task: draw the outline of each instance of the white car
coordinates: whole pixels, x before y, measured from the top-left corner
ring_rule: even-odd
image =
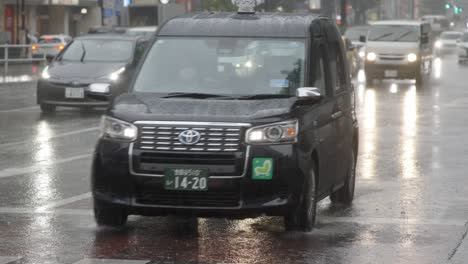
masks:
[[[67,35],[60,34],[58,35],[44,35],[39,38],[38,42],[31,47],[32,51],[32,58],[43,58],[47,55],[51,55],[54,56],[58,55],[60,51],[64,49],[67,44],[73,39]]]
[[[464,63],[468,62],[468,31],[467,31],[465,32],[464,32],[459,42],[458,43],[457,51],[458,55],[458,62],[460,63]]]
[[[435,51],[437,55],[442,55],[448,53],[452,53],[456,51],[457,45],[457,41],[461,38],[462,34],[461,32],[453,31],[444,31],[446,32],[442,32],[439,38],[435,43],[434,45],[435,47]]]

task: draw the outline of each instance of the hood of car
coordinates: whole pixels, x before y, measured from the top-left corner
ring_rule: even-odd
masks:
[[[190,98],[162,98],[151,94],[125,94],[117,98],[109,110],[108,115],[130,122],[150,120],[165,121],[201,121],[224,122],[254,122],[258,121],[273,122],[283,120],[289,116],[297,100],[296,97],[280,99],[254,100],[227,100],[205,99],[202,100]]]
[[[384,54],[399,55],[404,54],[415,53],[417,54],[419,50],[419,43],[415,42],[389,42],[371,41],[366,44],[366,51],[369,52],[373,52],[379,54]]]
[[[124,63],[114,63],[92,62],[72,62],[56,61],[49,66],[49,71],[50,75],[55,79],[64,80],[72,80],[76,81],[85,80],[92,80],[104,77],[118,70],[127,65]]]

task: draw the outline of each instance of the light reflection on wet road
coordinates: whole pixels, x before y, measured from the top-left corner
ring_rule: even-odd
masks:
[[[358,111],[361,129],[356,200],[351,208],[334,207],[327,199],[319,204],[318,227],[309,235],[283,232],[281,219],[268,217],[243,220],[202,219],[185,223],[172,217],[162,218],[131,217],[127,229],[119,231],[96,228],[92,216],[89,183],[90,156],[98,134],[97,128],[101,111],[86,113],[70,109],[60,109],[55,116],[42,116],[35,104],[35,83],[24,79],[24,74],[34,81],[32,73],[39,71],[26,66],[19,67],[0,81],[0,263],[71,263],[98,263],[88,259],[109,259],[108,263],[346,263],[465,263],[468,258],[468,241],[462,239],[467,230],[468,212],[468,180],[466,170],[468,156],[464,137],[468,128],[468,92],[464,78],[468,71],[468,67],[460,67],[452,56],[434,62],[433,80],[422,89],[417,89],[411,81],[376,83],[370,87],[356,84]],[[132,260],[135,262],[120,262],[116,260]]]

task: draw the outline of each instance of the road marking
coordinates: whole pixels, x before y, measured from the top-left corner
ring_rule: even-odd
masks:
[[[10,257],[0,256],[0,264],[7,264],[12,263],[16,261],[22,259],[19,257]]]
[[[73,263],[76,264],[146,264],[150,262],[150,260],[133,260],[115,259],[83,259],[83,260]]]
[[[462,219],[458,220],[459,219],[417,219],[395,218],[389,218],[367,217],[319,217],[318,220],[319,222],[330,223],[348,223],[371,224],[384,224],[407,225],[431,225],[454,226],[465,226],[466,220]]]
[[[88,192],[86,193],[61,200],[47,204],[38,208],[37,210],[40,211],[45,211],[54,208],[63,206],[69,204],[86,199],[87,199],[91,197],[91,192]]]
[[[27,167],[15,168],[9,168],[2,170],[0,170],[0,178],[4,178],[28,174],[44,169],[44,165],[39,164]],[[46,166],[55,165],[66,163],[91,157],[91,154],[83,154],[85,155],[80,155],[62,159],[57,160],[46,165]]]
[[[97,131],[99,130],[99,127],[94,127],[90,128],[77,130],[70,132],[63,133],[51,136],[47,140],[69,136],[70,136],[83,133]],[[12,142],[0,144],[0,148],[3,148],[17,145],[26,144],[30,144],[31,142],[31,140],[25,140],[27,141],[22,141]]]
[[[40,108],[37,106],[32,106],[30,107],[26,107],[13,109],[1,110],[0,109],[0,113],[4,113],[19,112],[27,110],[38,109]]]

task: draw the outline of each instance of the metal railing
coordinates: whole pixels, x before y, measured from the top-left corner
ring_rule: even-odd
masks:
[[[5,71],[8,71],[9,63],[34,62],[39,62],[46,61],[46,53],[42,53],[42,57],[35,58],[31,55],[33,55],[33,46],[39,49],[47,48],[52,47],[56,48],[62,44],[15,44],[13,45],[7,44],[3,45],[0,45],[0,64],[4,64]],[[3,50],[3,57],[2,55]]]

